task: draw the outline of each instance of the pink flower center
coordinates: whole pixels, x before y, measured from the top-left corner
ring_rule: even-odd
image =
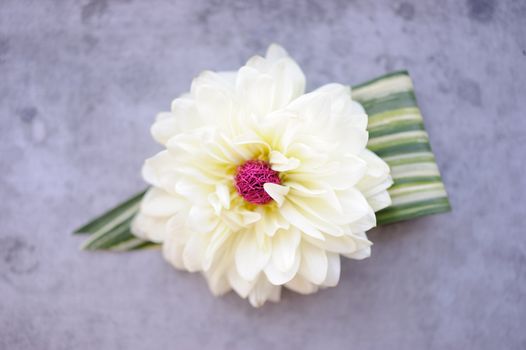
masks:
[[[248,202],[259,205],[267,204],[272,201],[272,198],[268,195],[264,189],[264,183],[270,183],[281,184],[281,180],[279,176],[279,172],[272,170],[269,163],[259,160],[249,160],[237,168],[235,179],[235,186],[238,193]]]

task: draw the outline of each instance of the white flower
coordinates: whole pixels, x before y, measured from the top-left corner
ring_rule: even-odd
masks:
[[[271,44],[265,57],[255,56],[236,72],[228,73],[203,72],[193,81],[190,92],[174,100],[170,112],[160,114],[151,129],[153,137],[166,148],[145,162],[142,175],[152,187],[143,199],[140,211],[133,223],[133,232],[139,237],[162,243],[165,258],[177,268],[202,272],[214,294],[220,295],[232,289],[256,307],[268,300],[279,301],[282,286],[303,294],[313,293],[321,287],[336,286],[340,273],[340,255],[354,259],[369,257],[371,243],[364,232],[376,225],[375,212],[392,203],[386,190],[392,183],[387,164],[365,147],[368,139],[367,116],[362,107],[351,99],[351,89],[347,86],[331,83],[305,95],[305,78],[303,72],[281,47]]]

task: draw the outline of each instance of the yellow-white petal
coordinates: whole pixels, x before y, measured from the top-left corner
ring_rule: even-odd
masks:
[[[301,233],[296,229],[294,228],[289,230],[281,230],[272,238],[272,257],[265,269],[265,274],[271,283],[277,285],[281,285],[290,281],[298,271],[301,259],[301,252],[298,248],[301,240]]]
[[[285,286],[289,289],[301,294],[311,294],[317,292],[319,288],[317,285],[310,282],[306,279],[300,275],[296,275],[292,280],[285,284]]]
[[[327,275],[325,279],[322,284],[325,287],[333,287],[337,285],[339,281],[340,275],[341,266],[340,261],[340,255],[333,253],[327,253],[328,266],[327,271]]]
[[[247,231],[240,234],[242,235],[235,251],[235,262],[237,270],[240,276],[246,280],[253,281],[266,265],[272,253],[271,239],[264,239],[263,244],[259,244],[258,240],[254,232]]]
[[[322,283],[327,278],[328,262],[327,255],[325,251],[307,242],[302,242],[301,247],[301,263],[299,271],[299,274],[307,280],[314,284],[318,285]]]
[[[280,207],[282,206],[285,199],[285,197],[289,191],[289,187],[273,183],[265,183],[263,187],[265,191],[273,200],[277,202],[278,206]]]
[[[246,298],[249,294],[253,287],[256,282],[255,280],[249,281],[245,279],[239,274],[235,263],[230,265],[230,266],[227,272],[227,278],[231,286],[240,297]]]
[[[168,217],[174,214],[185,206],[186,204],[183,199],[176,196],[171,195],[164,191],[154,187],[148,190],[143,199],[141,203],[141,213],[149,216],[156,217]]]
[[[288,158],[279,151],[270,151],[270,157],[269,161],[273,170],[280,172],[284,172],[296,169],[300,165],[300,161],[296,158],[292,157]]]
[[[143,239],[148,240],[159,243],[164,241],[165,237],[166,229],[167,217],[157,217],[149,216],[143,213],[138,213],[134,218],[131,225],[131,230],[134,235],[138,237]]]
[[[261,306],[268,300],[276,302],[279,301],[280,297],[281,287],[272,285],[263,275],[260,276],[250,292],[248,296],[250,302],[252,306],[257,307]]]

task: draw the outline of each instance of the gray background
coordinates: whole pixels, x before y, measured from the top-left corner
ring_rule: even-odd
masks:
[[[273,349],[297,348],[310,349],[526,349],[526,214],[525,136],[526,132],[526,1],[307,1],[65,1],[0,0],[0,349]],[[340,286],[307,297],[285,292],[281,303],[255,309],[232,293],[222,298],[212,298],[201,276],[175,271],[154,251],[123,254],[79,252],[80,238],[69,235],[73,228],[145,186],[138,173],[144,159],[159,150],[147,131],[157,111],[169,109],[170,100],[187,89],[193,76],[203,69],[232,69],[241,65],[252,53],[262,53],[273,40],[284,45],[305,70],[311,88],[327,82],[357,83],[394,69],[410,69],[431,139],[455,211],[374,230],[370,235],[375,244],[372,258],[360,262],[344,261]]]

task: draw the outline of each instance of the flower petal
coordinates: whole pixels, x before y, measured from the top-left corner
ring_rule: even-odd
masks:
[[[281,230],[273,237],[272,242],[272,263],[278,270],[283,271],[288,271],[292,266],[294,264],[295,256],[297,249],[301,240],[301,234],[299,230],[295,228],[292,228],[288,230]]]
[[[307,242],[302,242],[301,247],[301,263],[299,271],[300,275],[312,283],[318,285],[322,283],[326,279],[327,275],[328,265],[328,261],[327,256],[325,251]]]
[[[143,165],[142,170],[142,175],[145,181],[156,187],[162,188],[170,193],[174,192],[176,184],[176,162],[174,157],[169,152],[165,150],[146,160]]]
[[[310,282],[301,276],[300,275],[296,275],[292,280],[285,284],[285,286],[289,289],[301,294],[311,294],[316,292],[319,288],[318,286]]]
[[[265,269],[265,273],[267,277],[272,284],[279,285],[283,284],[291,280],[297,272],[300,264],[301,254],[298,248],[301,238],[301,233],[296,228],[292,228],[289,230],[281,230],[273,237],[272,246],[272,257]]]
[[[202,271],[203,269],[203,264],[205,256],[206,248],[209,242],[208,234],[199,233],[195,232],[191,232],[184,248],[183,255],[183,262],[186,269],[191,272]]]
[[[320,240],[324,240],[325,238],[323,234],[314,226],[310,222],[310,221],[303,216],[294,206],[294,205],[286,201],[281,208],[281,213],[286,220],[287,220],[301,231],[306,234]]]
[[[251,281],[246,280],[239,274],[235,263],[230,265],[230,267],[227,273],[227,278],[232,288],[237,294],[243,298],[246,298],[249,294],[253,287],[256,282],[255,280]]]
[[[280,207],[282,206],[285,199],[285,197],[289,191],[289,187],[273,183],[265,183],[263,187],[265,191],[273,200],[277,202],[278,206]]]
[[[143,199],[141,203],[141,213],[149,216],[158,217],[166,217],[170,216],[174,214],[178,211],[185,207],[185,203],[183,199],[173,195],[171,195],[164,191],[155,187],[148,190]]]
[[[289,57],[289,56],[286,50],[278,44],[272,43],[268,48],[266,54],[266,58],[270,61],[276,61],[282,58],[284,58]]]
[[[154,139],[158,142],[164,145],[169,139],[177,134],[180,130],[177,120],[172,113],[168,112],[164,112],[158,114],[155,122],[150,129],[151,134]]]
[[[260,206],[257,210],[261,217],[259,221],[257,221],[254,229],[257,234],[261,233],[270,236],[274,236],[276,232],[280,229],[288,229],[290,225],[281,215],[278,208],[271,206]]]
[[[249,301],[253,307],[260,307],[268,300],[276,302],[279,301],[280,297],[281,287],[279,286],[275,286],[268,282],[268,280],[262,274],[258,279],[254,286],[248,295]]]
[[[282,285],[292,280],[296,275],[298,271],[301,261],[301,255],[297,249],[292,255],[293,256],[292,265],[288,269],[283,271],[278,269],[272,261],[266,266],[264,271],[267,278],[268,278],[269,282],[275,285]]]
[[[340,255],[333,253],[327,253],[328,265],[327,274],[326,278],[322,284],[325,287],[333,287],[337,285],[339,281],[340,275],[341,266],[340,261]]]
[[[186,214],[181,212],[171,218],[166,225],[166,235],[162,246],[164,258],[177,268],[184,269],[183,254],[187,240],[186,221]]]
[[[260,245],[254,232],[248,231],[239,233],[242,235],[235,252],[235,262],[239,275],[246,280],[251,281],[255,279],[257,275],[261,272],[267,263],[271,255],[272,249],[270,239],[264,239],[262,244]]]
[[[300,165],[300,161],[296,158],[288,158],[280,152],[276,151],[271,151],[270,154],[269,161],[273,170],[280,172],[284,172],[296,169]]]
[[[357,260],[361,260],[366,258],[371,255],[371,250],[372,242],[367,239],[365,232],[360,232],[356,233],[352,233],[357,244],[357,248],[354,252],[344,255],[345,257]]]
[[[391,205],[392,201],[390,196],[388,192],[387,191],[383,191],[379,193],[372,196],[367,197],[367,200],[369,204],[373,209],[375,212],[385,208]]]
[[[139,212],[134,218],[131,225],[131,230],[134,235],[138,237],[143,239],[148,240],[159,243],[164,241],[165,237],[166,229],[167,217],[157,217],[149,216],[141,212]]]

